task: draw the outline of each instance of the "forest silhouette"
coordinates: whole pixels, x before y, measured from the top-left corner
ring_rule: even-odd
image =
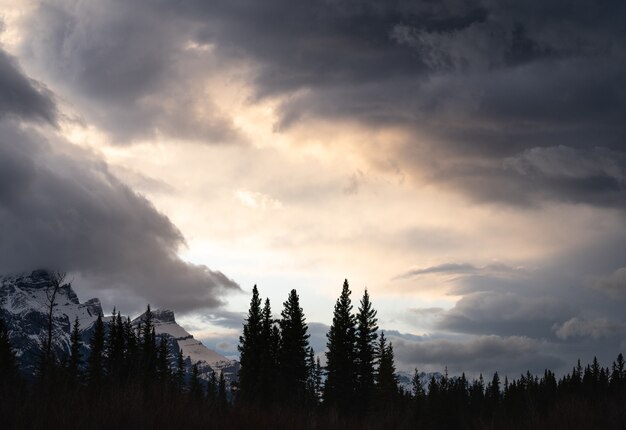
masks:
[[[377,315],[366,289],[355,310],[347,279],[334,307],[333,320],[328,332],[324,366],[310,346],[306,319],[296,290],[290,291],[279,318],[274,318],[269,299],[262,300],[255,285],[239,344],[241,366],[238,380],[227,383],[223,373],[213,371],[207,381],[200,378],[197,365],[187,366],[182,350],[172,351],[165,336],[155,335],[153,315],[149,305],[137,327],[117,311],[105,322],[100,314],[94,324],[86,358],[81,354],[81,328],[77,318],[72,325],[70,352],[62,356],[55,354],[53,318],[39,344],[37,370],[34,380],[21,375],[7,328],[0,318],[0,414],[3,428],[178,428],[183,429],[208,428],[250,429],[254,428],[299,429],[559,429],[623,428],[626,418],[626,370],[621,352],[610,367],[603,367],[596,359],[584,366],[578,361],[569,372],[559,377],[547,368],[541,376],[527,372],[516,379],[502,381],[497,371],[485,381],[482,375],[472,381],[465,376],[434,375],[425,384],[416,368],[410,392],[400,387],[396,373],[393,346],[377,326]]]

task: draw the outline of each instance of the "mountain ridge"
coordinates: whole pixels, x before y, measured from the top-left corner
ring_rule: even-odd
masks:
[[[4,320],[9,332],[9,336],[16,353],[20,370],[27,376],[32,377],[35,372],[40,342],[46,331],[50,301],[46,293],[53,285],[52,273],[39,269],[26,274],[0,276],[0,315]],[[212,372],[224,373],[225,379],[232,382],[237,379],[239,364],[236,360],[231,360],[205,346],[176,322],[174,311],[167,309],[157,309],[152,312],[156,337],[166,336],[173,364],[177,352],[182,349],[188,372],[193,364],[198,364],[200,379],[208,380]],[[97,315],[103,315],[101,301],[96,297],[81,303],[70,282],[60,285],[54,302],[53,313],[54,335],[54,351],[59,358],[69,354],[71,325],[77,317],[81,328],[83,358],[89,354],[89,341]],[[145,316],[145,312],[132,320],[133,326],[137,327]],[[112,317],[104,317],[105,324]]]

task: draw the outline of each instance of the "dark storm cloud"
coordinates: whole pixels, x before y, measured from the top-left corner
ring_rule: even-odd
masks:
[[[75,273],[99,290],[109,290],[126,299],[140,298],[158,306],[166,306],[182,311],[220,305],[223,292],[238,290],[238,286],[220,272],[213,271],[204,266],[190,264],[180,260],[176,252],[185,243],[182,235],[165,216],[157,212],[150,202],[135,193],[120,182],[110,173],[106,165],[87,153],[59,140],[50,142],[45,136],[31,130],[23,130],[5,121],[0,124],[0,229],[2,236],[0,243],[0,269],[3,273],[26,271],[40,267],[57,269]]]
[[[15,118],[21,118],[44,121],[55,125],[58,115],[57,110],[51,93],[41,84],[25,77],[15,59],[0,49],[0,118],[7,116],[12,116]]]
[[[168,218],[156,211],[150,202],[135,193],[110,173],[108,167],[93,155],[62,140],[50,129],[35,130],[22,124],[34,120],[52,121],[56,108],[52,100],[35,90],[39,85],[24,77],[11,59],[9,73],[0,73],[0,89],[15,85],[15,97],[25,96],[22,102],[9,103],[5,110],[9,115],[0,121],[0,229],[2,236],[0,243],[0,272],[20,272],[42,267],[75,273],[100,290],[109,290],[128,300],[139,299],[147,300],[158,306],[168,306],[182,311],[219,305],[221,293],[240,289],[237,285],[220,272],[211,270],[204,266],[186,263],[177,256],[177,250],[184,245],[184,238]],[[0,51],[0,57],[9,58]]]
[[[431,180],[478,200],[518,205],[536,205],[545,199],[622,208],[626,193],[623,176],[626,132],[626,32],[623,25],[626,8],[619,0],[596,4],[580,1],[464,1],[420,2],[316,1],[294,4],[285,0],[244,1],[188,2],[177,10],[178,15],[200,22],[196,36],[200,41],[214,43],[222,58],[251,58],[260,65],[254,79],[257,97],[286,96],[277,128],[281,131],[310,118],[355,119],[370,127],[399,125],[418,134],[415,140],[410,139],[392,155],[403,169],[417,171]],[[550,153],[551,165],[559,172],[570,163],[595,163],[594,167],[576,175],[556,175],[541,169],[520,169],[516,159],[525,161],[541,152]],[[600,153],[615,155],[613,168],[608,169]]]
[[[465,340],[429,339],[411,342],[398,338],[393,339],[393,345],[396,358],[399,362],[418,366],[422,368],[426,366],[443,371],[440,366],[446,366],[451,373],[456,374],[463,372],[477,373],[482,372],[488,374],[495,371],[510,375],[526,370],[536,373],[542,372],[546,367],[554,369],[559,368],[563,365],[563,361],[544,349],[546,345],[533,339],[522,337],[503,337],[492,335],[473,337]]]
[[[626,7],[623,2],[503,1],[338,1],[322,0],[294,3],[286,0],[190,1],[179,3],[139,1],[110,3],[58,1],[42,2],[31,22],[42,31],[27,35],[23,54],[65,84],[89,117],[107,127],[109,132],[132,136],[161,132],[169,135],[217,141],[237,141],[237,132],[217,107],[203,119],[190,115],[201,77],[220,72],[228,65],[252,64],[255,98],[281,97],[280,116],[276,128],[280,131],[313,118],[358,120],[367,127],[400,126],[416,135],[386,154],[397,166],[476,200],[526,206],[552,200],[622,208],[626,200],[625,165],[626,113]],[[534,157],[547,155],[558,172],[569,164],[595,163],[594,167],[576,175],[556,175],[546,169],[531,169]],[[184,48],[191,43],[209,49],[211,56]],[[602,154],[614,156],[613,166],[608,169]]]
[[[27,22],[28,26],[38,30],[26,33],[20,55],[48,82],[62,92],[82,117],[104,129],[118,145],[127,143],[135,139],[161,135],[210,143],[242,142],[242,138],[228,117],[204,93],[205,79],[219,71],[219,64],[198,50],[190,49],[191,34],[196,26],[188,20],[182,20],[153,2],[97,1],[77,2],[60,0],[42,1]]]

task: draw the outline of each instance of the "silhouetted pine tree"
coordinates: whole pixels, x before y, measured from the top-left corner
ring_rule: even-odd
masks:
[[[217,401],[218,389],[218,382],[215,369],[213,370],[209,378],[207,390],[207,397],[208,401],[211,406],[216,406]]]
[[[89,385],[96,387],[100,385],[104,377],[104,369],[105,359],[104,355],[105,345],[105,332],[103,320],[101,315],[98,316],[94,324],[94,330],[90,342],[90,354],[87,363],[87,378]]]
[[[270,300],[266,298],[262,312],[262,316],[260,342],[261,356],[259,368],[258,383],[258,394],[257,403],[265,405],[273,403],[276,398],[276,394],[278,375],[278,357],[280,346],[280,334],[273,318],[271,309]]]
[[[112,379],[119,380],[121,376],[122,368],[124,364],[125,336],[121,314],[114,309],[111,320],[108,324],[108,334],[106,340],[106,367],[109,378]]]
[[[315,354],[313,348],[309,346],[308,350],[306,363],[307,369],[306,394],[306,403],[311,407],[316,407],[319,402],[317,387],[318,386],[317,379],[317,369],[316,365]]]
[[[238,349],[240,353],[240,364],[238,394],[238,400],[245,402],[256,402],[259,398],[260,383],[259,382],[261,358],[263,354],[262,322],[261,301],[256,284],[253,288],[253,294],[248,315],[244,323],[242,337],[240,335]]]
[[[140,346],[141,352],[141,364],[140,370],[144,377],[144,382],[150,383],[155,379],[156,373],[157,349],[155,332],[153,318],[153,314],[149,304],[143,316],[141,330]]]
[[[122,328],[124,343],[124,357],[121,368],[121,378],[124,380],[132,379],[136,375],[139,358],[138,355],[138,341],[137,336],[131,322],[130,317],[127,317],[123,324],[123,330]]]
[[[378,347],[378,367],[376,375],[376,387],[378,404],[378,408],[388,412],[393,412],[394,405],[398,399],[399,390],[398,385],[398,380],[396,374],[394,355],[392,345],[387,343],[383,332],[381,332]]]
[[[218,384],[217,401],[217,405],[220,411],[225,411],[228,406],[228,401],[227,397],[225,377],[223,372],[220,372],[220,375]]]
[[[486,422],[491,422],[494,415],[500,405],[501,398],[500,387],[500,381],[499,376],[497,372],[495,372],[491,382],[487,384],[485,392],[485,398],[483,414],[484,420]]]
[[[167,339],[165,335],[161,335],[159,340],[159,344],[157,352],[157,367],[156,367],[158,379],[163,383],[169,382],[170,377],[170,370],[169,366],[170,356],[168,344]]]
[[[359,409],[366,412],[369,408],[374,395],[375,375],[376,341],[378,328],[376,315],[378,313],[372,307],[367,289],[366,288],[356,315],[356,389]]]
[[[613,392],[617,392],[623,389],[626,383],[626,375],[625,362],[622,353],[620,353],[617,358],[612,365],[612,370],[610,378],[610,386]]]
[[[280,346],[278,360],[280,371],[280,379],[281,383],[280,392],[283,401],[294,405],[298,405],[304,402],[306,394],[306,383],[308,374],[307,359],[309,345],[308,342],[309,334],[303,311],[299,303],[299,298],[295,289],[292,289],[284,305],[279,322],[280,330]]]
[[[356,366],[355,362],[356,352],[355,318],[352,313],[353,308],[350,297],[351,293],[347,279],[343,285],[342,292],[335,305],[332,324],[327,335],[328,340],[326,353],[327,363],[327,378],[324,388],[323,398],[325,406],[347,412],[354,409],[354,395],[356,383]]]
[[[7,328],[3,319],[0,317],[0,387],[10,387],[17,378],[18,376],[18,370],[16,356],[11,344]]]
[[[176,369],[174,375],[174,382],[175,388],[178,392],[182,392],[184,386],[185,370],[185,363],[182,348],[180,348],[177,354],[176,361]]]
[[[192,372],[190,376],[189,389],[190,396],[194,399],[199,400],[204,398],[204,391],[199,376],[199,370],[196,362],[192,367]]]
[[[426,395],[424,388],[422,384],[420,373],[416,367],[412,379],[413,410],[413,420],[419,422],[423,420],[422,414],[423,415],[425,407]]]
[[[80,350],[81,346],[80,324],[77,315],[72,327],[72,331],[70,337],[70,353],[67,370],[70,381],[70,383],[74,384],[80,379],[80,368],[82,364],[82,355]]]
[[[317,356],[315,364],[314,380],[315,400],[318,406],[322,398],[323,390],[323,386],[322,382],[324,371],[319,358]]]

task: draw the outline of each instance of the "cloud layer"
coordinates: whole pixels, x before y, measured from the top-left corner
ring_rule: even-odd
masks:
[[[0,272],[28,271],[40,267],[66,271],[79,276],[99,290],[110,290],[125,301],[148,301],[157,306],[169,306],[182,311],[221,305],[223,293],[239,290],[238,285],[220,272],[182,261],[176,253],[186,243],[179,230],[147,200],[134,192],[121,182],[109,171],[108,166],[93,154],[69,144],[45,123],[54,123],[56,108],[49,94],[40,85],[23,76],[15,64],[15,60],[0,51],[0,59],[8,65],[0,76],[0,89],[11,86],[13,93],[21,97],[22,103],[7,103],[0,121],[0,230],[2,234],[0,245]]]

